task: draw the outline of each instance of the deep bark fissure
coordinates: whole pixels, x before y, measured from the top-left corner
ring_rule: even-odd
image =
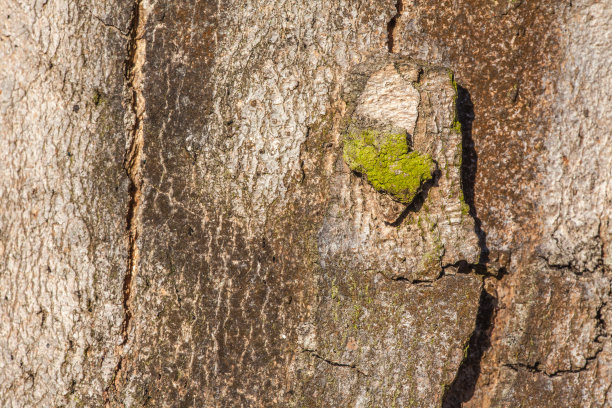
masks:
[[[139,251],[137,243],[141,229],[140,220],[140,207],[142,195],[142,182],[141,165],[143,145],[143,126],[144,102],[141,87],[144,52],[144,42],[142,37],[144,22],[142,16],[142,2],[138,0],[135,6],[132,26],[130,30],[129,58],[126,64],[127,86],[131,94],[131,109],[134,116],[134,123],[130,132],[130,145],[125,162],[125,168],[130,181],[130,199],[127,217],[128,245],[128,259],[126,272],[124,277],[123,292],[123,304],[125,315],[122,330],[123,344],[127,343],[129,326],[133,314],[131,308],[132,286],[133,279],[137,271],[139,260]]]
[[[143,150],[143,138],[144,98],[142,91],[142,69],[144,62],[145,52],[144,31],[145,19],[142,0],[137,0],[134,5],[129,31],[128,52],[128,57],[125,62],[126,90],[129,96],[129,113],[133,119],[132,125],[128,130],[129,147],[126,152],[124,167],[130,182],[129,191],[130,198],[126,218],[127,244],[127,263],[123,281],[122,292],[123,296],[122,305],[124,316],[121,328],[122,339],[118,352],[118,361],[114,373],[113,385],[116,389],[124,366],[124,347],[128,343],[133,314],[132,305],[133,291],[132,285],[139,266],[140,255],[138,245],[138,240],[141,232],[140,217],[140,208],[142,197],[142,171],[141,167]],[[106,396],[106,405],[110,403],[107,391]]]
[[[480,374],[480,365],[485,351],[491,346],[490,335],[492,329],[497,299],[492,296],[483,288],[481,293],[477,315],[475,329],[470,338],[466,346],[467,347],[463,361],[458,369],[456,377],[450,386],[443,395],[442,404],[442,408],[460,408],[463,403],[469,401],[473,396],[478,378]]]
[[[460,171],[461,183],[461,187],[465,202],[469,209],[469,214],[474,220],[474,230],[478,238],[478,242],[480,250],[478,265],[485,267],[489,260],[489,250],[486,244],[486,234],[482,227],[482,223],[478,215],[475,203],[475,183],[478,166],[478,156],[475,149],[475,144],[472,135],[472,126],[475,118],[474,107],[470,93],[463,86],[457,85],[456,111],[457,119],[461,125],[462,141],[462,158]]]
[[[489,274],[487,266],[489,259],[489,250],[486,244],[486,234],[482,228],[482,222],[478,217],[474,199],[475,193],[475,182],[478,165],[475,144],[472,137],[472,124],[475,118],[474,109],[470,93],[458,84],[457,88],[456,111],[457,119],[461,125],[462,140],[461,187],[465,202],[469,208],[469,214],[474,220],[474,231],[477,235],[480,252],[478,263],[458,266],[483,276],[495,276],[499,281],[505,274],[505,269],[501,268],[497,274]],[[494,322],[497,300],[483,288],[481,292],[475,327],[466,346],[464,358],[451,385],[446,390],[443,396],[442,403],[442,408],[459,408],[465,402],[469,401],[473,396],[480,373],[480,365],[485,352],[491,345],[490,337]]]
[[[387,44],[388,48],[388,52],[392,53],[396,53],[398,48],[396,37],[396,31],[398,27],[398,22],[402,15],[404,8],[403,0],[397,0],[396,5],[396,13],[391,19],[387,25],[387,33],[388,39]]]

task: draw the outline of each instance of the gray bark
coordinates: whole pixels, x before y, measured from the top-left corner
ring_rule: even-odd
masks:
[[[612,121],[612,5],[607,1],[343,1],[152,1],[0,1],[0,150],[3,154],[0,185],[0,405],[10,407],[306,406],[505,407],[612,407],[611,283],[612,143],[609,125]],[[412,150],[435,163],[409,203],[392,193],[399,173],[410,178]],[[361,135],[368,138],[367,154],[379,154],[373,171],[351,165],[346,146]],[[382,157],[396,135],[405,135],[407,151]]]

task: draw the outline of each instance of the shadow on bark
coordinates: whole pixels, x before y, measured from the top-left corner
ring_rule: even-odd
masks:
[[[458,371],[455,379],[443,396],[442,408],[460,408],[463,402],[469,401],[473,396],[478,378],[480,374],[481,362],[484,353],[490,346],[490,333],[497,300],[483,289],[481,293],[475,329],[469,341],[468,346],[467,354]]]
[[[475,232],[478,238],[480,250],[479,265],[485,266],[489,260],[489,250],[486,245],[486,234],[482,228],[482,222],[478,217],[474,199],[475,181],[478,164],[478,158],[472,136],[472,124],[475,117],[473,104],[469,92],[458,84],[457,91],[457,98],[456,102],[457,118],[461,125],[462,135],[462,150],[461,183],[465,202],[469,207],[469,215],[474,218],[475,226]]]
[[[435,186],[436,187],[438,186],[439,180],[442,174],[438,167],[438,163],[436,161],[436,170],[434,171],[432,179],[423,185],[420,192],[415,197],[411,203],[405,208],[395,221],[391,222],[385,222],[385,224],[394,227],[401,225],[406,218],[410,213],[415,213],[419,211],[422,207],[426,199],[430,189]]]
[[[472,398],[481,369],[481,361],[485,351],[490,347],[490,336],[497,299],[482,288],[476,320],[475,328],[470,338],[464,359],[453,382],[446,390],[443,396],[442,403],[442,408],[460,408],[462,404]],[[462,134],[462,155],[461,180],[464,199],[475,222],[475,232],[479,240],[480,255],[478,265],[471,265],[475,272],[485,275],[489,252],[486,243],[486,233],[482,230],[482,221],[478,218],[474,200],[475,180],[477,169],[477,155],[472,135],[472,124],[475,118],[472,100],[470,94],[465,88],[458,86],[457,105],[457,118],[461,124]],[[501,270],[498,279],[504,274]]]

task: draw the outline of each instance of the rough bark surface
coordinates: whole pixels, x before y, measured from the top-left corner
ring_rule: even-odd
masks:
[[[71,2],[23,2],[3,1],[1,5],[0,68],[0,150],[3,155],[0,182],[0,405],[10,407],[101,405],[104,392],[113,378],[122,321],[122,284],[127,257],[125,227],[129,183],[124,167],[127,134],[133,120],[125,107],[123,71],[132,4],[111,1],[82,4]]]
[[[29,3],[0,0],[0,150],[4,155],[0,181],[0,405],[10,407],[319,406],[492,407],[612,407],[612,254],[612,136],[612,4],[608,1],[439,0],[275,1],[52,0]],[[411,203],[402,203],[346,164],[342,145],[356,132],[405,135],[409,149],[432,158],[436,168]]]

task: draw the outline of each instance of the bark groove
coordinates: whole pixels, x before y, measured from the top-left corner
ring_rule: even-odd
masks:
[[[123,351],[129,340],[133,314],[132,300],[134,295],[132,286],[139,267],[140,252],[138,245],[138,240],[142,230],[141,221],[141,208],[143,180],[141,167],[143,159],[145,102],[142,90],[143,84],[143,74],[142,69],[145,62],[146,44],[144,37],[146,18],[146,11],[142,0],[137,0],[134,5],[132,18],[129,31],[128,58],[125,64],[126,85],[129,101],[129,109],[128,113],[131,117],[128,138],[129,147],[127,151],[124,166],[130,182],[129,190],[130,198],[126,221],[128,253],[127,264],[123,282],[123,304],[124,318],[121,329],[122,341],[119,347],[119,359],[115,371],[114,386],[118,390],[125,364]]]

